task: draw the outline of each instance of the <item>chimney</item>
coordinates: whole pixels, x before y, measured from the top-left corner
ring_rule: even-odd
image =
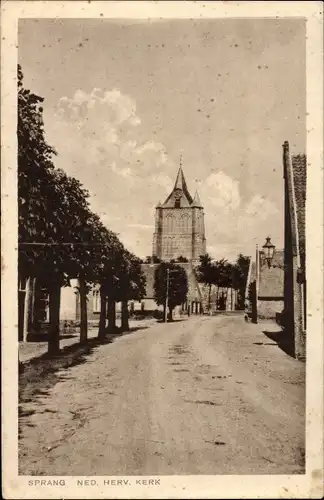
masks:
[[[283,145],[283,177],[285,180],[286,176],[286,172],[289,165],[289,142],[287,141],[285,141]]]

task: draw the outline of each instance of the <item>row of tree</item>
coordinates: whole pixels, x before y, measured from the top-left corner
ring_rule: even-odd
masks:
[[[88,192],[77,179],[69,176],[54,165],[55,151],[46,141],[43,118],[42,98],[32,93],[24,87],[22,70],[18,65],[18,156],[19,278],[21,283],[26,283],[24,322],[25,326],[31,323],[29,303],[32,302],[36,286],[45,289],[49,297],[49,353],[54,354],[59,351],[60,317],[60,302],[61,288],[69,285],[71,279],[78,278],[78,291],[80,298],[80,342],[87,342],[87,296],[92,286],[99,286],[101,307],[98,337],[105,338],[107,319],[109,331],[115,329],[116,313],[116,302],[122,302],[122,329],[128,329],[128,300],[142,300],[145,294],[145,277],[141,268],[142,261],[126,249],[115,234],[104,226],[100,219],[90,208]],[[160,264],[155,274],[155,299],[158,305],[168,306],[170,320],[175,306],[186,302],[188,288],[187,275],[183,268],[175,262],[164,264],[154,257],[146,262]],[[247,259],[240,255],[235,266],[224,260],[213,262],[210,255],[201,256],[198,272],[199,281],[209,285],[209,306],[212,285],[233,287],[240,290],[245,287]],[[180,256],[177,262],[187,262],[186,258]]]
[[[237,261],[233,264],[224,259],[218,260],[213,260],[211,256],[207,253],[200,257],[200,261],[197,272],[198,281],[207,285],[208,287],[208,311],[211,307],[211,295],[212,287],[215,286],[217,291],[217,295],[216,302],[218,299],[219,290],[222,288],[226,290],[230,289],[238,291],[239,303],[238,305],[239,309],[244,309],[245,295],[245,290],[250,262],[250,258],[239,254]]]
[[[115,301],[122,301],[122,324],[124,329],[128,329],[128,301],[132,299],[139,300],[145,295],[145,278],[141,270],[141,260],[125,249],[116,234],[106,228],[98,216],[91,211],[89,203],[89,194],[79,181],[54,166],[55,151],[46,141],[43,118],[42,98],[24,88],[22,70],[18,65],[18,202],[19,224],[19,279],[26,284],[25,310],[32,295],[32,284],[46,289],[49,296],[49,338],[48,347],[49,353],[54,354],[59,351],[60,317],[60,295],[62,286],[69,286],[70,279],[78,278],[81,311],[80,342],[87,342],[87,295],[92,285],[100,285],[101,308],[100,323],[98,335],[103,338],[106,332],[106,313],[108,301],[108,327],[112,330],[115,326]],[[23,323],[31,322],[26,309],[23,316],[28,319]]]
[[[199,265],[196,269],[196,274],[199,282],[208,286],[208,310],[211,310],[211,290],[214,285],[216,288],[216,301],[218,303],[219,289],[226,289],[226,296],[229,289],[238,291],[238,309],[244,309],[245,295],[245,290],[250,262],[250,258],[240,254],[234,264],[230,263],[225,259],[217,260],[213,260],[209,254],[201,255]],[[172,314],[175,307],[183,304],[187,301],[188,287],[188,281],[187,274],[183,267],[174,261],[171,261],[167,263],[163,262],[158,265],[155,271],[154,286],[154,298],[157,304],[163,306],[164,314],[164,318],[166,318],[166,307],[168,307],[168,318],[172,322]],[[181,258],[176,262],[187,262],[187,259]]]

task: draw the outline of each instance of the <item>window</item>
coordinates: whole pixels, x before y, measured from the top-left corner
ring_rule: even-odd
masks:
[[[187,213],[183,213],[185,214],[182,214],[180,222],[180,232],[185,233],[187,233],[189,230],[189,216]]]
[[[172,213],[168,213],[166,217],[166,232],[170,233],[174,232],[175,228],[175,221],[174,217]]]
[[[175,208],[180,208],[180,199],[176,199],[175,202]]]

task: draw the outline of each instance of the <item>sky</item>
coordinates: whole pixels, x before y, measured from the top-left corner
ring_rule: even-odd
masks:
[[[91,206],[108,228],[116,232],[126,247],[140,257],[151,256],[155,206],[166,199],[174,184],[181,156],[184,173],[192,197],[197,188],[205,211],[207,250],[214,258],[234,260],[238,253],[253,255],[256,244],[262,245],[269,235],[277,248],[283,248],[283,190],[282,143],[288,139],[292,154],[306,153],[306,100],[305,23],[298,19],[253,19],[154,20],[64,19],[25,19],[19,21],[19,60],[23,70],[25,87],[44,98],[44,118],[47,141],[57,150],[55,165],[80,180],[91,195]]]

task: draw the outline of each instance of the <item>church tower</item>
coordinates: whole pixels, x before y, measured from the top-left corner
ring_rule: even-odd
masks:
[[[181,165],[175,182],[174,188],[163,204],[159,203],[156,207],[155,224],[155,230],[153,238],[153,255],[164,261],[176,260],[181,256],[186,258],[190,261],[198,261],[200,255],[206,254],[206,245],[203,207],[200,201],[198,191],[192,199],[187,186]]]

